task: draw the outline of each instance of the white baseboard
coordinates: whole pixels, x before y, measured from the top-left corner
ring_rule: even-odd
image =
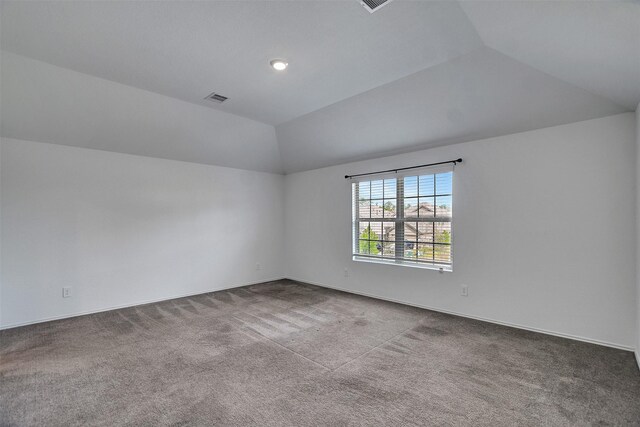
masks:
[[[634,347],[598,340],[583,337],[564,333],[537,328],[483,317],[470,315],[458,312],[425,305],[411,303],[364,292],[356,291],[349,289],[324,284],[306,280],[289,277],[289,279],[299,282],[332,289],[373,298],[425,309],[429,310],[482,321],[515,328],[530,331],[589,343],[634,352]],[[634,353],[640,367],[640,357],[637,351]]]
[[[29,321],[0,326],[0,330],[8,329],[51,321],[70,318],[136,306],[198,295],[206,293],[231,289],[279,280],[288,279],[299,282],[359,295],[406,305],[477,320],[559,337],[595,344],[634,352],[637,363],[640,369],[640,349],[636,350],[632,347],[553,331],[477,316],[420,304],[416,304],[385,297],[370,293],[357,291],[307,280],[289,277],[279,277],[268,279],[242,284],[192,293],[180,294],[154,299],[144,300],[126,304],[79,312]]]
[[[144,300],[126,304],[102,308],[100,309],[77,312],[70,314],[38,319],[31,321],[15,323],[7,325],[1,325],[0,330],[8,329],[35,324],[87,315],[136,306],[192,296],[213,292],[237,288],[263,283],[265,283],[285,279],[282,277],[272,279],[268,279],[242,284],[191,293],[181,294],[154,299]]]

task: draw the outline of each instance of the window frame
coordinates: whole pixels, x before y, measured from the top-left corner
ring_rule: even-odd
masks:
[[[354,261],[419,268],[449,272],[453,272],[453,243],[454,239],[453,194],[454,167],[414,171],[401,174],[397,173],[369,176],[365,179],[351,180],[352,214],[352,260]],[[360,183],[365,182],[383,181],[383,189],[386,184],[384,180],[390,180],[395,179],[396,194],[392,197],[387,197],[384,193],[382,198],[383,206],[386,199],[395,199],[396,203],[395,218],[385,218],[383,213],[383,218],[371,218],[371,210],[368,217],[360,217]],[[384,231],[384,223],[394,223],[395,235],[393,242],[395,251],[393,258],[382,255],[369,255],[360,253],[361,231],[359,225],[364,222],[369,224],[376,223],[381,224],[380,228]],[[418,189],[415,195],[408,198],[418,202],[417,207],[418,211],[416,217],[405,217],[405,206],[407,198],[405,194],[405,179],[415,176],[418,183],[421,177],[433,175],[433,195],[423,196],[433,198],[434,212],[434,217],[420,217],[420,193]],[[431,260],[420,260],[417,255],[419,241],[419,232],[416,228],[416,242],[411,242],[416,245],[416,259],[405,258],[405,224],[417,224],[424,223],[433,224],[434,229],[432,241],[424,243],[433,247],[433,255]],[[437,189],[437,174],[451,173],[451,188],[449,193],[438,194]],[[449,243],[436,242],[435,227],[437,223],[448,223],[450,236]],[[450,213],[448,217],[438,216],[437,197],[449,197],[451,201]],[[449,246],[449,263],[436,260],[435,245]],[[370,207],[378,199],[372,197],[370,186],[368,202]],[[379,241],[384,245],[386,241],[382,237]]]

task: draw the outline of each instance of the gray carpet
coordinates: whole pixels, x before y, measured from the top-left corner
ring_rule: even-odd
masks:
[[[279,281],[3,331],[0,336],[0,424],[4,426],[102,426],[215,425],[226,426],[459,425],[640,425],[640,375],[632,353],[499,326],[288,281]]]

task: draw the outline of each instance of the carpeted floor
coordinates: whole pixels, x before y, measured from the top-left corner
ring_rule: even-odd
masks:
[[[231,426],[454,425],[519,426],[604,424],[609,425],[640,425],[640,374],[632,353],[494,325],[288,281],[279,281],[3,331],[0,335],[0,426],[108,426],[209,425]]]

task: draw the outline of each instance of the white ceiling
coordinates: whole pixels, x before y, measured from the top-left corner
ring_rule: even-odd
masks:
[[[199,106],[172,98],[59,67],[3,51],[0,78],[0,86],[2,90],[0,124],[3,137],[58,144],[252,170],[276,173],[283,173],[278,144],[273,127],[235,115]]]
[[[289,172],[312,169],[342,163],[343,159],[358,160],[372,157],[370,153],[391,154],[453,143],[475,140],[621,113],[626,110],[607,99],[559,80],[486,47],[343,101],[276,127],[283,163]]]
[[[74,145],[111,150],[263,170],[292,172],[384,154],[534,129],[633,110],[640,100],[640,2],[610,1],[395,1],[371,15],[355,1],[257,1],[69,2],[1,1],[1,49],[54,65],[197,104],[196,117],[210,116],[212,124],[179,116],[185,125],[174,127],[180,148],[149,131],[140,129],[104,108],[90,123],[105,120],[112,127],[124,129],[118,134],[89,138],[90,131],[63,130],[46,117],[59,117],[55,103],[29,98],[40,113],[40,119],[21,119],[31,107],[22,99],[3,99],[3,109],[15,110],[3,122],[2,135],[24,138],[35,125],[40,139]],[[74,97],[66,99],[72,112],[63,118],[87,118],[84,98],[73,107]],[[269,69],[268,60],[278,57],[288,58],[291,67],[281,74]],[[276,125],[277,142],[265,131],[237,134],[245,126],[257,130],[261,124]],[[222,105],[213,104],[202,99],[213,90],[231,98]],[[242,161],[241,157],[267,145],[269,154]],[[134,147],[125,143],[143,134],[148,138]],[[56,83],[43,74],[34,86]],[[114,98],[108,108],[118,108]]]
[[[556,77],[606,97],[634,111],[640,101],[640,1],[634,0],[621,2],[603,1],[472,1],[462,3],[463,8],[487,45],[503,53]]]
[[[59,2],[6,1],[3,7],[2,26],[2,44],[4,49],[56,65],[229,112],[274,125],[283,122],[470,51],[483,44],[457,2],[400,2],[371,15],[355,0],[345,1],[203,1]],[[291,67],[284,73],[276,73],[269,67],[269,59],[288,58]],[[202,99],[214,91],[230,98],[222,107]]]

